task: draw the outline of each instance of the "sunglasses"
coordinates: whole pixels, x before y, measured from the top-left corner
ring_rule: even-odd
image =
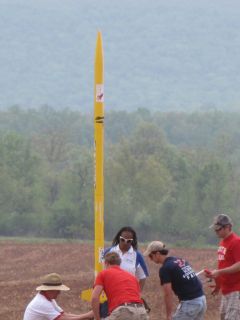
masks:
[[[215,229],[215,232],[218,232],[224,228],[224,226],[222,226],[217,229]]]
[[[133,242],[133,239],[127,239],[121,236],[120,237],[120,241],[125,243],[130,244]]]
[[[148,255],[151,260],[153,259],[153,255],[157,253],[159,251],[153,251]]]

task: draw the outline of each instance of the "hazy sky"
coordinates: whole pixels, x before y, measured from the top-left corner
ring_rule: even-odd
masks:
[[[85,112],[91,111],[93,103],[93,64],[97,31],[102,30],[105,59],[105,85],[106,109],[130,109],[138,107],[163,108],[174,109],[187,107],[206,108],[212,105],[240,107],[240,78],[239,74],[240,64],[240,0],[137,0],[0,0],[0,26],[1,30],[0,43],[0,68],[1,72],[0,83],[0,108],[16,104],[31,107],[48,104],[54,107],[64,107],[77,108]]]

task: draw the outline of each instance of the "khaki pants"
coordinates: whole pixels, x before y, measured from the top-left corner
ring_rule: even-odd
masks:
[[[133,306],[120,306],[115,309],[112,312],[105,320],[148,320],[148,316],[144,307],[144,306],[139,307]]]

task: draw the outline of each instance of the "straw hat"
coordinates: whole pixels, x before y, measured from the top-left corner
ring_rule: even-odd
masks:
[[[64,285],[63,286],[62,281],[60,275],[56,273],[52,273],[45,276],[44,276],[42,284],[35,289],[38,291],[45,291],[52,290],[63,291],[67,291],[71,289]]]

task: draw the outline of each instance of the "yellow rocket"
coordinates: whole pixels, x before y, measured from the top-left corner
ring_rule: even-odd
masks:
[[[95,263],[94,267],[95,277],[103,268],[103,260],[102,262],[104,247],[104,171],[104,102],[104,67],[103,54],[102,37],[101,32],[98,32],[97,38],[95,55],[94,94],[94,170],[94,226],[95,234],[94,251]],[[81,297],[84,300],[90,301],[92,290],[90,289],[82,292]],[[102,301],[106,300],[106,297],[102,296],[101,302]]]
[[[100,32],[98,32],[97,38],[95,60],[95,70],[94,93],[94,162],[95,169],[94,194],[95,232],[95,277],[98,272],[102,270],[103,266],[102,259],[104,247],[104,171],[104,103],[104,65],[103,56],[102,37]]]

